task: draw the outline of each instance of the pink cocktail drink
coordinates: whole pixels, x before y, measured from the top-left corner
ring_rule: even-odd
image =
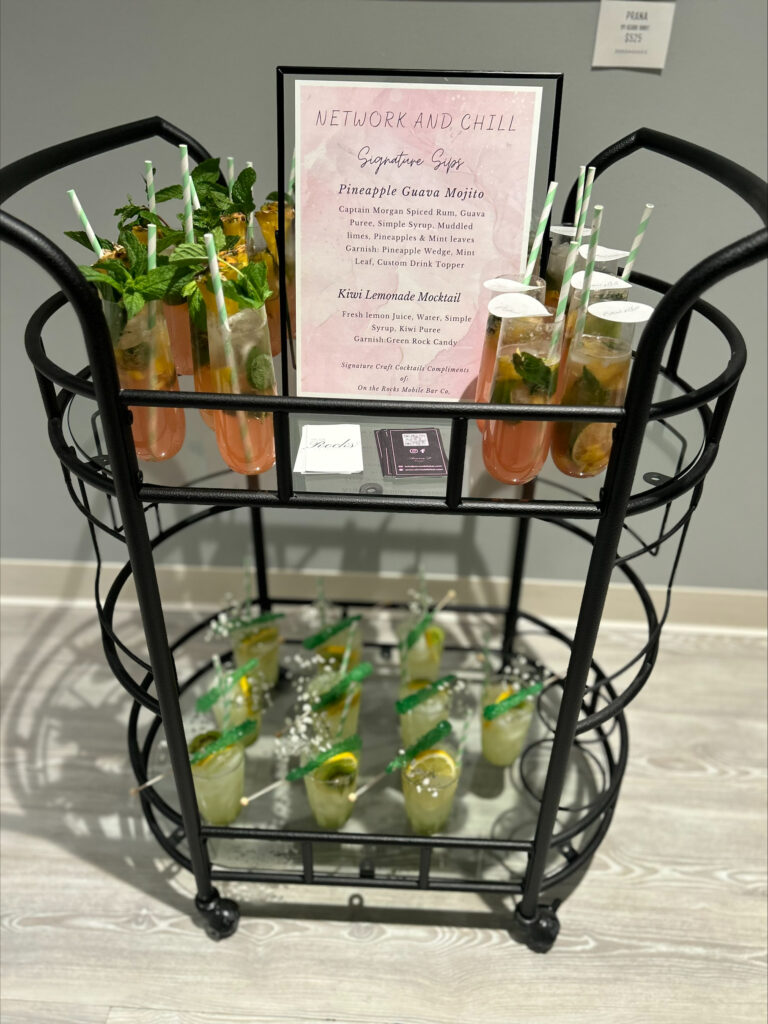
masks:
[[[491,403],[507,405],[551,405],[557,400],[560,347],[552,348],[553,316],[548,313],[534,317],[517,317],[504,321],[491,394]],[[500,482],[511,484],[524,484],[539,474],[548,454],[551,432],[550,421],[516,420],[487,420],[484,425],[482,450],[485,467]]]

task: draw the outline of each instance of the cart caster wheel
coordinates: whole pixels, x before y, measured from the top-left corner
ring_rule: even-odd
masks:
[[[523,917],[517,907],[515,911],[512,933],[516,939],[527,946],[532,952],[545,953],[549,951],[556,940],[560,927],[559,921],[556,914],[557,904],[552,907],[542,906],[537,908],[536,916],[530,919]]]
[[[231,936],[236,931],[239,921],[239,908],[236,902],[227,898],[222,898],[214,887],[208,900],[201,900],[198,896],[195,900],[196,907],[203,917],[205,922],[205,930],[208,937],[215,941]]]

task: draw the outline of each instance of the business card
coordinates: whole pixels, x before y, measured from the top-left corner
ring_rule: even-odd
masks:
[[[433,427],[403,429],[384,429],[375,432],[377,447],[383,475],[399,477],[426,476],[445,476],[447,472],[447,461],[439,429]]]

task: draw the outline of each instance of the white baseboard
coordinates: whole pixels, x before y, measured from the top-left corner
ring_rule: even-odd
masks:
[[[768,615],[768,596],[765,591],[675,586],[668,621],[671,626],[713,630],[765,632]],[[93,603],[95,568],[91,563],[16,559],[0,560],[0,597],[4,603]],[[160,565],[157,570],[161,594],[168,607],[217,609],[242,592],[242,567],[218,568]],[[324,571],[325,591],[330,600],[402,601],[407,589],[418,584],[415,576],[390,573],[374,574]],[[579,582],[529,579],[524,584],[521,606],[526,612],[555,621],[573,621],[578,613],[582,587]],[[457,591],[457,603],[484,606],[505,606],[508,582],[503,578],[467,577],[459,579],[436,575],[427,577],[427,585],[437,599],[450,586]],[[270,590],[273,599],[314,597],[317,572],[275,569],[269,572]],[[628,583],[611,586],[604,619],[611,622],[640,623],[646,619],[635,591]],[[101,592],[103,597],[120,567],[111,563],[104,565]],[[662,585],[647,588],[658,611],[662,610],[666,592]],[[129,584],[123,596],[128,602],[134,598]]]

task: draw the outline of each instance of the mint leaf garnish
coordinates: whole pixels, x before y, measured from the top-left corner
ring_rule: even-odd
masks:
[[[539,394],[548,397],[554,393],[556,382],[556,370],[551,367],[542,359],[527,352],[515,352],[512,357],[515,369],[527,387],[531,395]]]

